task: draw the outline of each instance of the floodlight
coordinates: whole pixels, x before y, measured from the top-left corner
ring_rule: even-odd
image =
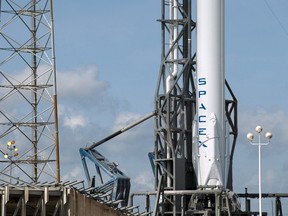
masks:
[[[247,135],[247,139],[251,142],[253,140],[254,136],[252,133],[248,133]]]
[[[13,145],[14,143],[15,145],[15,140],[11,140],[13,141],[8,141],[7,144],[9,146]]]
[[[260,126],[256,126],[256,128],[255,129],[257,133],[261,133],[262,131],[262,127]]]
[[[267,132],[265,135],[268,140],[270,140],[272,137],[272,133],[271,132]]]

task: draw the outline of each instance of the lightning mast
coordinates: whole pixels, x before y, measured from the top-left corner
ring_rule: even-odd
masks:
[[[9,169],[12,176],[13,182],[37,182],[45,180],[51,180],[60,181],[59,147],[58,130],[57,103],[56,75],[53,22],[53,5],[52,0],[27,0],[23,1],[1,0],[0,17],[0,48],[1,50],[0,59],[0,139],[1,145],[0,150],[2,157],[6,155],[7,160],[2,161],[0,170],[1,180],[4,181],[9,174]],[[6,148],[6,141],[15,140],[15,144],[19,150],[18,156]]]

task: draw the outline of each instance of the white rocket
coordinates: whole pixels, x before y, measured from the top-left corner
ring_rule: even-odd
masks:
[[[198,182],[198,186],[209,187],[216,186],[225,189],[227,184],[228,164],[228,143],[226,131],[225,101],[224,90],[225,86],[224,63],[224,0],[197,0],[197,60],[196,79],[197,97],[196,102],[197,108],[197,112],[195,124],[194,150],[195,168]]]

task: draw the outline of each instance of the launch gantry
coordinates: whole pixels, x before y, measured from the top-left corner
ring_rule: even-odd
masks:
[[[198,91],[197,73],[198,53],[196,58],[196,45],[197,41],[196,34],[196,23],[193,19],[192,13],[196,13],[196,3],[190,0],[170,0],[168,1],[161,1],[162,6],[161,17],[160,21],[161,25],[161,43],[162,45],[161,62],[155,97],[155,109],[157,113],[155,123],[155,143],[153,156],[155,169],[155,187],[158,191],[158,201],[159,205],[156,211],[161,215],[180,215],[187,211],[190,200],[191,194],[184,192],[190,190],[204,190],[205,185],[200,185],[195,170],[197,160],[191,156],[197,152],[199,135],[197,131],[199,122]],[[227,183],[218,187],[215,184],[215,189],[232,189],[232,164],[233,154],[236,142],[237,132],[237,101],[224,77],[222,77],[223,90],[226,86],[226,97],[232,98],[217,102],[223,104],[223,113],[228,130],[225,140],[231,138],[231,144],[228,144],[230,149],[226,159],[230,162],[227,168]],[[225,1],[219,0],[214,3],[222,8]],[[213,1],[205,1],[206,6],[211,8]],[[217,36],[213,35],[206,35],[206,39]],[[212,24],[209,28],[219,28]],[[209,65],[209,58],[205,63]],[[211,191],[207,192],[208,195]]]

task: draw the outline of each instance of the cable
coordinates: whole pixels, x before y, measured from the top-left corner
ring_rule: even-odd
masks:
[[[266,1],[268,0],[264,0],[265,3],[271,13],[275,19],[282,29],[286,35],[287,36],[288,36],[288,32],[280,20],[276,14],[272,9],[268,2]]]

